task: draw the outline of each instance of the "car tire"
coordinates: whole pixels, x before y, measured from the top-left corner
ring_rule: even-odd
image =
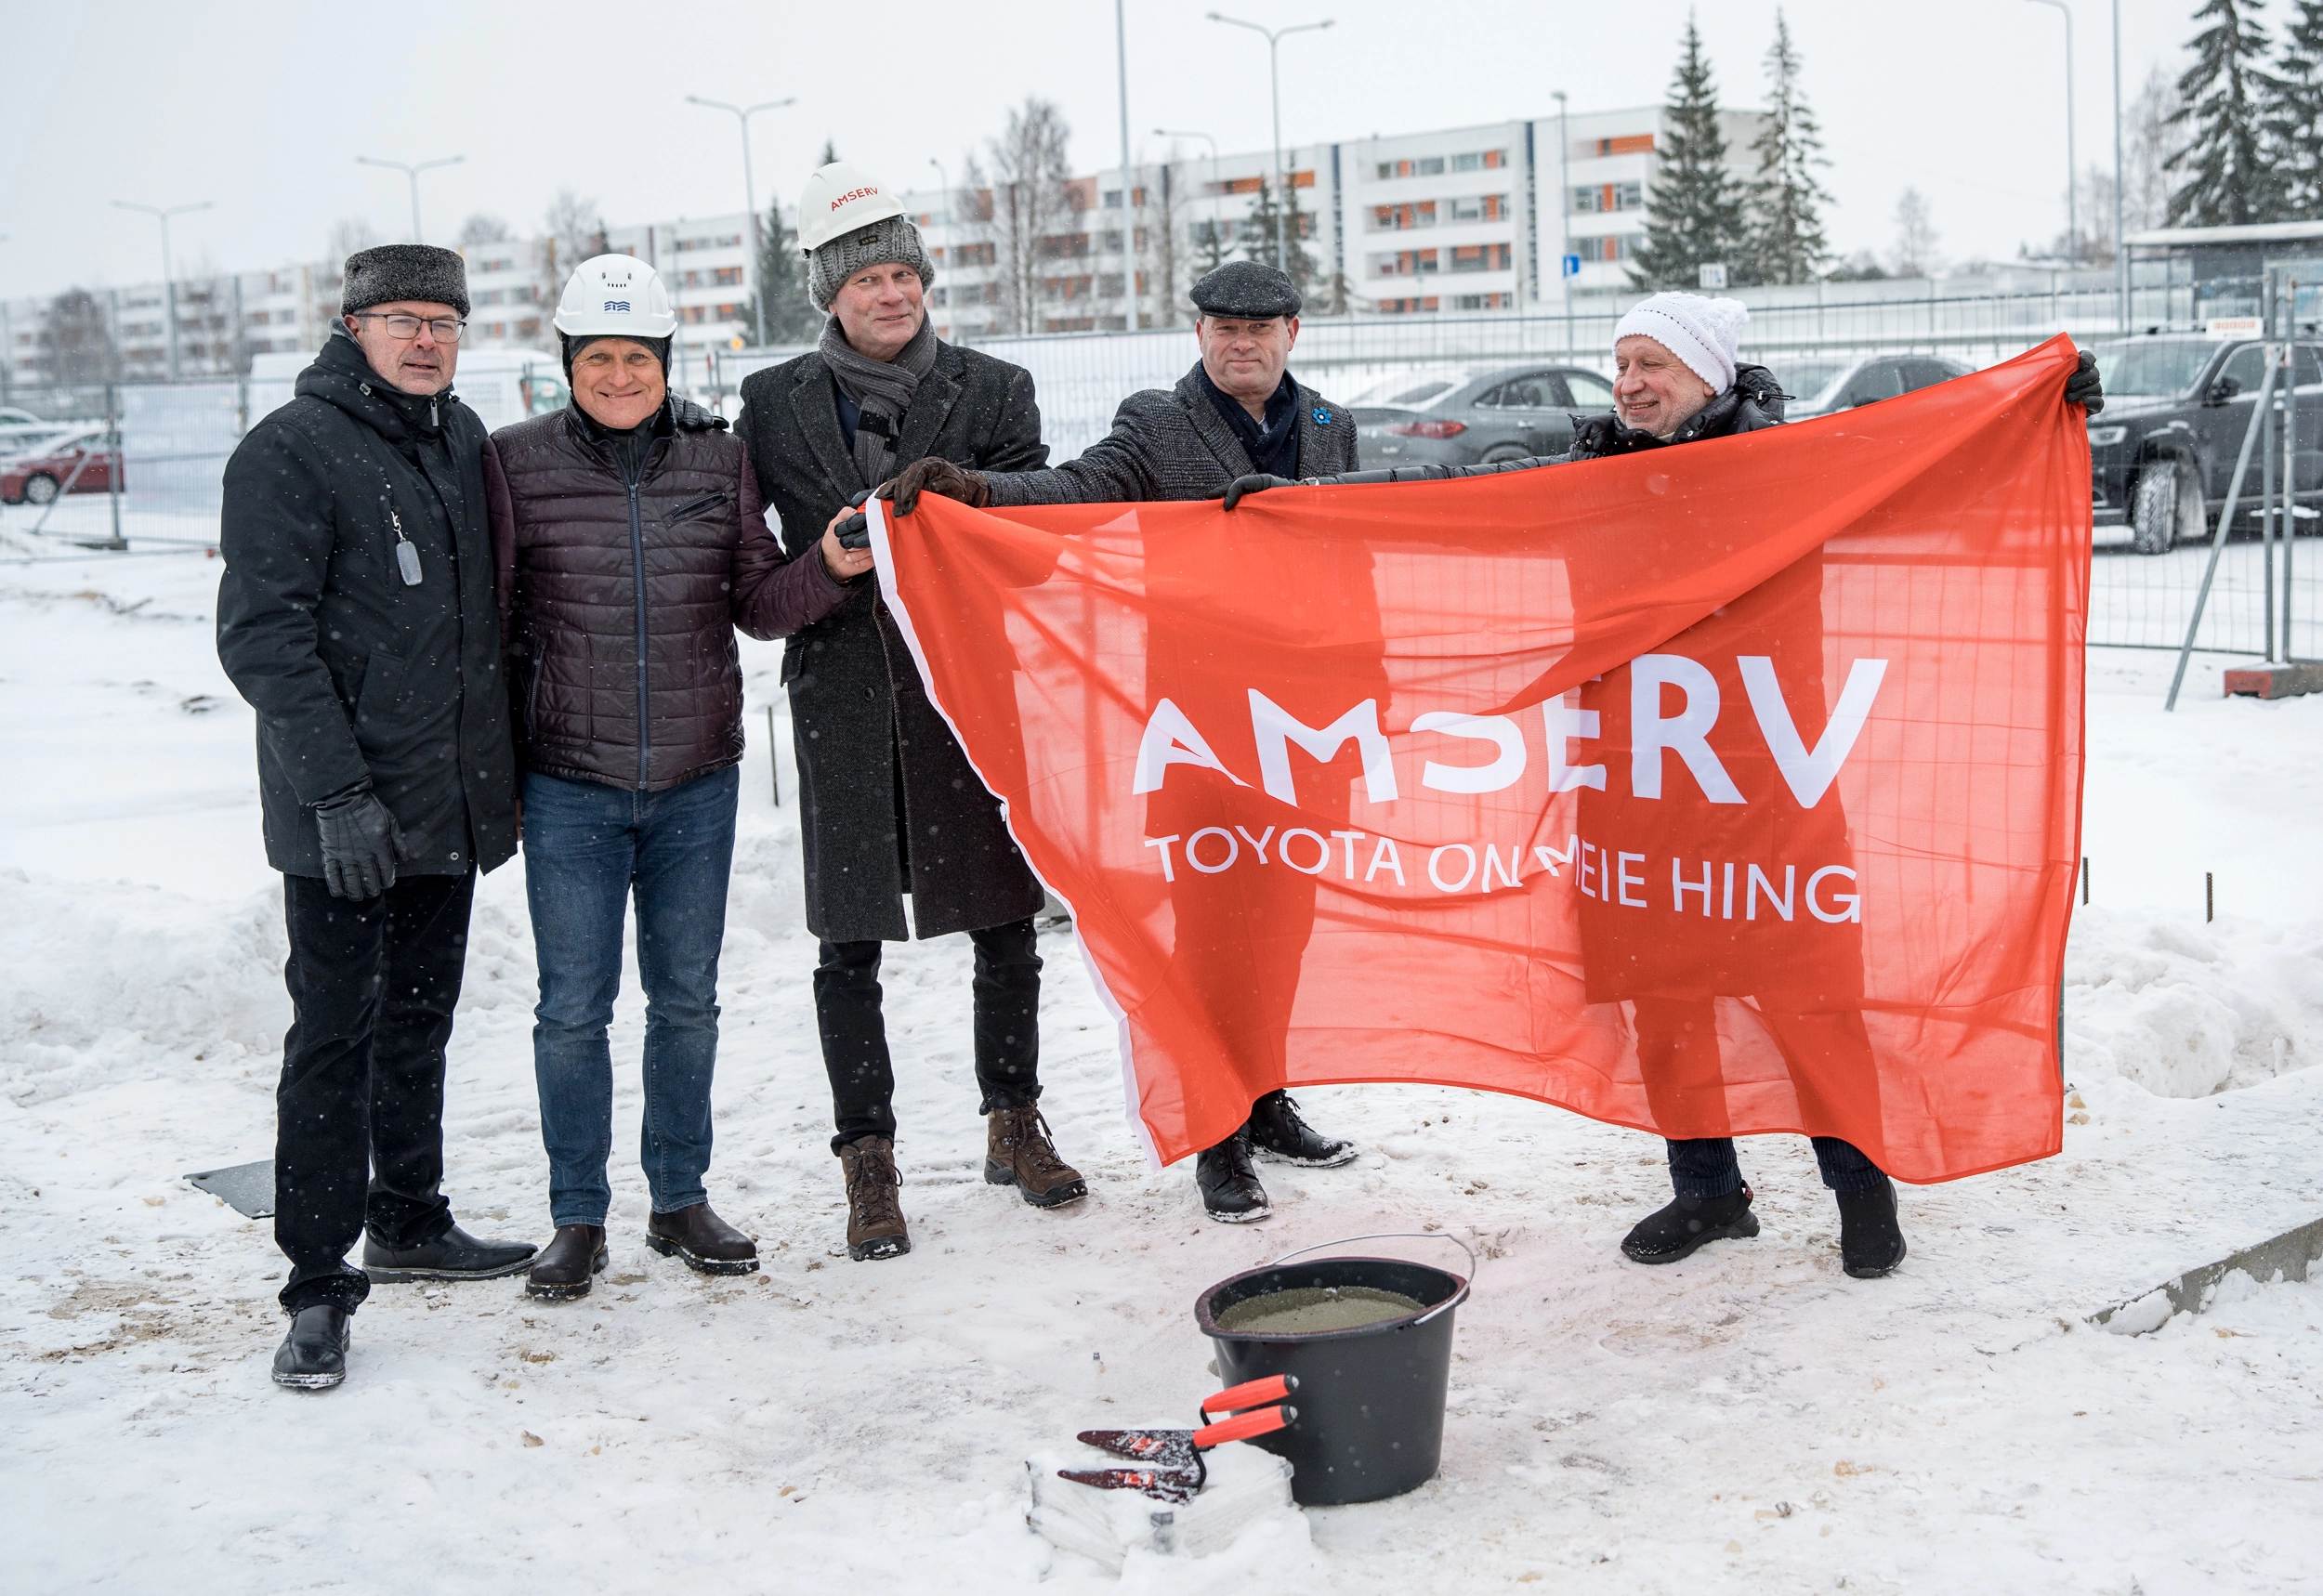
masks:
[[[55,477],[44,473],[30,476],[24,486],[22,502],[41,506],[50,504],[59,495],[59,483]]]
[[[2149,462],[2140,475],[2132,508],[2133,552],[2154,556],[2169,552],[2177,542],[2199,542],[2207,527],[2198,481],[2183,459],[2172,456]]]

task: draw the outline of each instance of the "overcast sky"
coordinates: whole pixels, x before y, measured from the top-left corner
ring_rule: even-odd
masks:
[[[353,7],[172,3],[24,7],[7,23],[10,74],[7,153],[0,177],[0,296],[158,277],[156,224],[109,203],[214,203],[172,224],[179,268],[259,268],[322,255],[335,221],[361,216],[387,240],[409,235],[404,176],[355,164],[359,153],[413,162],[462,154],[466,163],[422,177],[422,216],[430,240],[448,242],[466,215],[487,210],[529,233],[560,187],[595,198],[609,222],[638,222],[740,210],[743,180],[735,119],[684,103],[687,93],[742,103],[796,96],[796,106],[753,119],[758,197],[794,196],[825,140],[891,184],[934,186],[933,157],[952,167],[1030,94],[1058,101],[1072,129],[1076,171],[1119,164],[1113,6],[1103,0],[890,0],[886,4],[604,5],[588,0]],[[1830,156],[1828,236],[1841,253],[1890,245],[1898,194],[1912,185],[1928,196],[1945,256],[2007,255],[2062,231],[2066,136],[2063,16],[2035,0],[1786,0]],[[1665,96],[1688,7],[1678,1],[1420,5],[1408,0],[1227,0],[1234,13],[1276,25],[1331,17],[1337,25],[1282,44],[1284,140],[1303,143],[1553,113],[1558,87],[1578,111],[1654,103]],[[1161,153],[1156,125],[1212,131],[1229,151],[1268,143],[1267,48],[1258,36],[1203,20],[1214,0],[1127,0],[1130,122],[1143,152]],[[1706,0],[1700,19],[1726,105],[1757,105],[1777,6],[1770,0]],[[2111,7],[2076,0],[2080,158],[2111,162]],[[2177,70],[2196,0],[2123,0],[2125,95],[2159,62]]]

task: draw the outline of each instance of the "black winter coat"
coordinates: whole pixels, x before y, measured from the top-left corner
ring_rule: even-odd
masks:
[[[847,595],[818,556],[789,562],[768,529],[746,451],[720,417],[676,397],[662,409],[633,485],[610,443],[576,406],[502,429],[487,467],[519,765],[546,775],[645,791],[662,791],[737,763],[743,755],[742,680],[733,634],[736,626],[761,639],[789,634],[827,612]]]
[[[367,778],[403,831],[405,873],[451,874],[495,868],[516,850],[513,760],[500,653],[483,462],[490,444],[480,419],[449,392],[431,398],[403,394],[378,378],[352,339],[335,332],[295,385],[294,400],[257,422],[235,451],[224,475],[217,647],[226,673],[257,713],[257,754],[269,863],[289,875],[323,875],[318,831],[310,805]],[[415,551],[421,582],[407,586],[398,569],[398,529]]]
[[[1110,432],[1074,460],[1054,469],[996,477],[989,483],[993,505],[1199,500],[1219,497],[1232,480],[1257,471],[1242,440],[1208,397],[1199,362],[1169,390],[1143,390],[1122,401]],[[1297,387],[1297,474],[1302,479],[1358,470],[1358,432],[1351,413],[1302,385]]]
[[[988,791],[925,694],[915,665],[872,580],[859,580],[837,608],[789,639],[781,672],[791,696],[800,789],[807,928],[830,941],[901,940],[1006,924],[1033,915],[1044,896],[1006,831],[999,802]],[[831,518],[865,487],[838,420],[836,386],[820,356],[812,352],[744,379],[739,426],[768,504],[779,514],[784,545],[794,559],[810,558]],[[936,363],[900,421],[894,469],[930,455],[986,472],[1027,470],[1045,464],[1032,380],[1021,368],[940,342]],[[899,896],[913,896],[909,932]]]

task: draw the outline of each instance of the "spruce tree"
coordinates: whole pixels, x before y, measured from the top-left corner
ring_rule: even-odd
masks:
[[[758,292],[766,297],[766,334],[770,343],[779,345],[812,342],[820,334],[824,315],[814,307],[807,292],[805,264],[798,244],[796,229],[784,222],[781,202],[771,203],[761,230],[755,275]],[[743,313],[743,321],[755,335],[757,325],[757,301],[755,297]]]
[[[2195,20],[2210,23],[2189,45],[2198,60],[2178,81],[2183,105],[2172,120],[2190,130],[2189,142],[2165,164],[2186,179],[2169,196],[2170,225],[2225,226],[2278,220],[2282,205],[2281,187],[2267,162],[2264,107],[2279,94],[2282,84],[2263,66],[2269,42],[2254,19],[2264,0],[2206,0]]]
[[[1815,168],[1831,164],[1823,155],[1818,125],[1797,82],[1803,63],[1790,38],[1785,19],[1778,8],[1775,39],[1765,58],[1770,85],[1765,126],[1752,146],[1758,158],[1757,175],[1750,189],[1749,244],[1745,270],[1749,281],[1783,284],[1811,281],[1829,253],[1818,209],[1831,200],[1815,175]]]
[[[2282,220],[2323,220],[2323,0],[2295,0],[2277,62],[2279,70],[2268,92],[2264,118],[2268,159],[2279,188]]]
[[[1726,144],[1718,124],[1715,89],[1694,20],[1690,14],[1666,112],[1670,129],[1647,198],[1647,227],[1629,274],[1640,288],[1697,288],[1702,264],[1724,263],[1733,268],[1729,282],[1741,282],[1745,235],[1742,195],[1726,164]]]
[[[1273,186],[1262,177],[1258,199],[1245,225],[1250,241],[1244,248],[1245,257],[1270,266],[1277,265],[1276,240],[1278,229],[1284,232],[1283,266],[1303,297],[1317,280],[1320,269],[1302,239],[1305,213],[1300,205],[1295,183],[1290,187],[1287,205],[1278,205]]]

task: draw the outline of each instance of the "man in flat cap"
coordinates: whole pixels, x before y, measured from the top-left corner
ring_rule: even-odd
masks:
[[[1290,479],[1358,470],[1357,425],[1347,410],[1296,382],[1287,367],[1299,331],[1300,293],[1285,273],[1256,261],[1240,260],[1207,273],[1191,290],[1201,359],[1173,389],[1135,393],[1120,405],[1111,432],[1071,462],[1050,469],[976,473],[932,455],[907,466],[892,486],[898,512],[908,513],[923,491],[981,506],[1215,499],[1239,478],[1257,474]],[[1264,925],[1224,894],[1189,894],[1175,904],[1175,958],[1187,979],[1254,1019],[1242,1034],[1224,1040],[1223,1069],[1249,1081],[1280,1080],[1291,1005],[1313,917],[1312,889]],[[1277,1088],[1256,1095],[1245,1126],[1197,1158],[1196,1178],[1208,1215],[1225,1223],[1267,1218],[1270,1202],[1252,1166],[1253,1155],[1309,1167],[1336,1167],[1357,1156],[1351,1143],[1321,1135],[1305,1123],[1288,1093]],[[1206,668],[1207,661],[1166,658],[1158,648],[1148,662],[1148,691],[1155,699],[1168,696],[1173,673]],[[1148,796],[1148,829],[1169,831],[1178,798],[1167,791]],[[1305,813],[1324,817],[1347,803],[1343,793],[1302,802]],[[1349,661],[1349,679],[1362,678],[1361,661]],[[1153,569],[1148,581],[1171,580]]]
[[[468,297],[459,255],[417,243],[368,249],[347,259],[342,317],[289,402],[254,425],[224,475],[217,648],[225,671],[256,710],[264,832],[269,862],[282,873],[293,1014],[278,1090],[275,1238],[292,1265],[279,1299],[294,1323],[272,1366],[277,1384],[323,1390],[343,1380],[350,1316],[374,1280],[480,1279],[523,1268],[534,1247],[468,1236],[440,1190],[445,1051],[460,986],[476,877],[512,856],[518,824],[483,464],[488,437],[479,417],[450,392]],[[364,1236],[362,1269],[345,1256]]]

